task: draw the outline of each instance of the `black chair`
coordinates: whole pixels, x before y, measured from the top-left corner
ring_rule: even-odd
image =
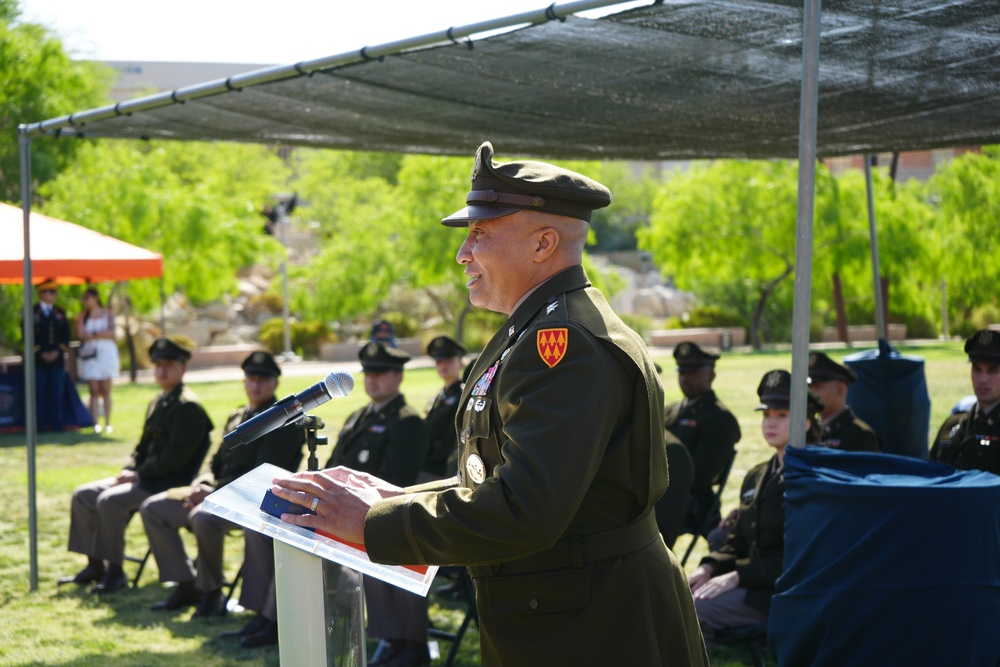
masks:
[[[451,667],[456,656],[460,644],[464,635],[473,621],[478,626],[478,618],[475,599],[475,588],[467,570],[463,567],[458,574],[458,581],[461,585],[467,605],[466,613],[461,624],[456,632],[450,632],[434,628],[430,628],[428,633],[430,637],[451,642],[451,647],[443,667]]]
[[[666,443],[666,451],[669,473],[669,483],[664,495],[653,505],[659,530],[668,548],[672,549],[677,537],[681,534],[684,520],[687,510],[689,496],[694,474],[694,465],[693,460],[686,446],[677,440]]]
[[[694,529],[688,529],[692,533],[692,538],[681,561],[682,565],[686,564],[699,538],[705,536],[715,528],[714,519],[716,512],[721,510],[721,500],[736,454],[735,448],[719,476],[711,505],[707,508],[702,520],[702,524]]]
[[[147,550],[142,558],[133,556],[125,555],[124,560],[128,562],[138,563],[138,568],[131,582],[133,588],[137,588],[142,574],[151,555],[151,548],[147,548]]]
[[[763,655],[760,646],[766,646],[767,638],[767,623],[726,628],[716,631],[714,640],[715,644],[732,645],[746,645],[751,655],[755,667],[763,667]]]

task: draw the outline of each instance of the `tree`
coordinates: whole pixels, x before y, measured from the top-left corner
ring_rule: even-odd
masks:
[[[291,171],[272,150],[259,145],[108,140],[82,147],[73,165],[41,189],[44,212],[160,253],[164,255],[164,288],[168,294],[180,289],[191,302],[204,303],[215,299],[235,288],[237,270],[267,255],[277,257],[282,250],[275,240],[262,233],[261,208],[271,194],[286,188]],[[137,280],[128,293],[139,310],[149,310],[159,303],[159,284]]]
[[[0,0],[0,87],[0,200],[15,203],[20,203],[20,162],[17,124],[35,122],[98,106],[107,102],[107,92],[113,79],[113,70],[98,63],[71,60],[57,37],[45,27],[36,24],[19,22],[20,9],[14,0]],[[32,173],[35,184],[46,183],[71,161],[75,151],[85,142],[45,137],[33,138]]]

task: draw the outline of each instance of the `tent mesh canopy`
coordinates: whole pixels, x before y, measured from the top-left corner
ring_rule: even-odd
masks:
[[[491,139],[503,153],[590,159],[686,159],[700,157],[795,158],[798,152],[802,46],[802,3],[789,0],[668,1],[593,19],[572,16],[469,42],[462,40],[356,62],[151,109],[44,132],[101,136],[248,141],[365,150],[468,155],[483,139]],[[1000,3],[996,0],[827,0],[822,7],[817,154],[826,156],[1000,142]]]

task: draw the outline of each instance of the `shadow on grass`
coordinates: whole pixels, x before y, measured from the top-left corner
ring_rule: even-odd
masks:
[[[90,427],[79,430],[66,430],[58,432],[44,432],[38,434],[37,445],[75,446],[81,444],[95,444],[103,441],[109,443],[117,442],[113,437],[101,436],[92,433]],[[0,449],[20,447],[25,447],[27,442],[26,432],[0,433]]]

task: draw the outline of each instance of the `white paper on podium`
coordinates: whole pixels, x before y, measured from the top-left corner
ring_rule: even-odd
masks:
[[[426,596],[437,571],[437,566],[393,566],[372,563],[365,551],[284,521],[259,510],[266,491],[271,488],[273,477],[289,477],[292,473],[274,465],[265,463],[209,495],[203,502],[204,509],[213,514],[324,559],[330,560],[422,596]]]

